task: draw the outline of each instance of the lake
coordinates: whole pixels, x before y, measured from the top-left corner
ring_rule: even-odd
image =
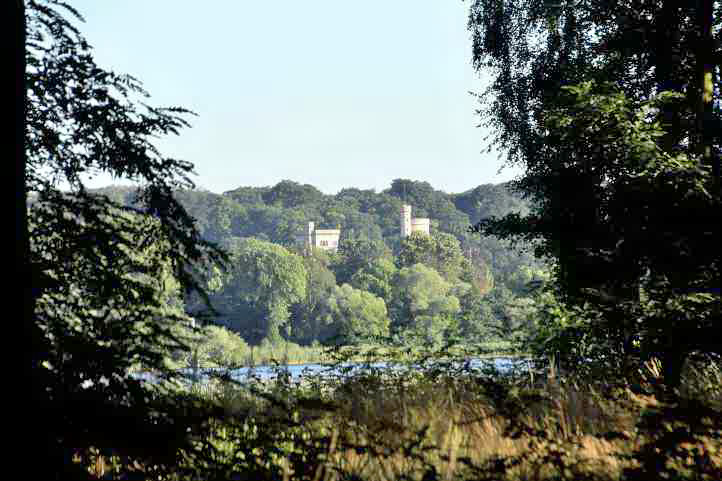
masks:
[[[377,362],[373,363],[346,363],[336,366],[324,364],[301,364],[295,365],[246,367],[235,369],[230,372],[232,379],[241,382],[254,378],[263,381],[273,380],[278,374],[287,372],[292,381],[296,381],[308,376],[319,376],[328,378],[351,374],[364,370],[408,369],[408,365],[396,363],[392,364],[385,362]],[[477,359],[437,362],[433,365],[447,365],[454,369],[460,369],[465,366],[472,369],[494,368],[501,373],[508,372],[514,368],[528,369],[530,359],[500,357],[498,358]],[[209,373],[216,372],[223,372],[223,369],[199,369],[199,380],[206,380],[210,378]],[[134,373],[131,377],[152,382],[156,379],[151,373]],[[192,368],[181,369],[182,374],[192,376]],[[426,370],[434,366],[432,365],[425,365]]]

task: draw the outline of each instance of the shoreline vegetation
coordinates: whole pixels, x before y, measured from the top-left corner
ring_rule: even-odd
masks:
[[[681,479],[716,480],[722,475],[721,422],[716,410],[702,407],[701,400],[707,405],[722,409],[722,374],[719,363],[690,364],[685,372],[683,402],[663,400],[656,395],[661,382],[658,362],[646,362],[637,387],[609,381],[585,382],[557,377],[553,370],[532,382],[522,374],[498,379],[474,373],[428,373],[386,372],[380,376],[372,370],[317,385],[312,383],[295,384],[282,377],[269,382],[258,382],[251,387],[219,382],[207,387],[193,387],[187,392],[222,409],[225,414],[212,422],[197,448],[213,446],[214,460],[207,465],[188,451],[179,457],[178,474],[163,479],[207,479],[181,476],[183,471],[202,473],[211,468],[224,472],[228,479],[386,479],[553,480],[562,479],[616,480]],[[98,479],[118,479],[112,473],[153,474],[151,467],[129,463],[109,451],[92,448],[76,453],[75,462],[83,464]],[[671,434],[685,441],[672,444],[663,441]]]
[[[402,362],[418,360],[421,349],[400,347],[394,348],[371,346],[347,347],[339,349],[317,346],[301,346],[289,342],[287,349],[284,342],[276,346],[270,345],[254,346],[251,353],[251,348],[244,343],[240,348],[241,352],[236,351],[235,359],[230,362],[223,362],[219,359],[199,359],[197,369],[222,369],[230,365],[236,368],[312,365],[333,365],[340,362],[349,363],[380,362],[394,361]],[[530,355],[514,350],[512,343],[500,341],[471,346],[453,346],[442,354],[434,354],[434,361],[450,361],[466,359],[518,358]],[[189,369],[193,367],[192,354],[180,361],[168,360],[172,369]],[[132,374],[146,372],[141,366],[135,366],[128,372]]]

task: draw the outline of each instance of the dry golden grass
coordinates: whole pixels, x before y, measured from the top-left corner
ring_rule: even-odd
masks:
[[[505,433],[511,421],[499,412],[475,386],[448,379],[401,389],[398,384],[378,385],[371,389],[365,383],[363,392],[348,389],[337,398],[340,407],[323,421],[342,428],[340,447],[331,454],[329,461],[346,473],[356,475],[360,479],[396,479],[404,477],[421,479],[423,473],[433,466],[438,479],[455,479],[469,473],[468,464],[479,466],[496,457],[508,458],[526,455],[535,445],[533,436],[510,437]],[[633,428],[634,415],[627,412],[610,410],[590,394],[551,381],[541,392],[547,396],[536,403],[527,405],[528,412],[520,414],[521,422],[550,432],[568,451],[577,464],[590,472],[599,471],[618,474],[623,466],[615,454],[622,452],[624,443],[610,441],[594,436],[605,429]],[[535,479],[539,476],[544,477],[543,463],[532,460],[517,468],[508,470],[508,479]],[[405,450],[416,441],[418,445],[415,454]],[[346,446],[360,446],[366,449],[342,448]]]
[[[302,425],[288,429],[299,434],[291,440],[284,434],[290,454],[275,457],[268,471],[269,479],[311,479],[319,481],[362,479],[376,480],[415,479],[421,480],[482,479],[519,480],[568,479],[621,480],[626,469],[641,472],[630,479],[648,479],[637,455],[656,434],[636,429],[643,413],[665,407],[654,395],[634,393],[627,389],[613,389],[603,386],[579,386],[550,376],[533,386],[507,384],[503,394],[497,394],[484,382],[472,376],[442,376],[432,381],[421,377],[412,382],[404,382],[399,378],[356,378],[328,393],[326,401],[336,407],[312,409],[301,403],[290,403]],[[691,437],[680,449],[693,453],[673,461],[693,473],[689,479],[716,479],[705,475],[694,477],[694,460],[703,459],[708,463],[705,473],[722,473],[722,445],[719,437]],[[256,428],[263,430],[288,413],[264,408],[267,404],[259,403],[253,411],[230,405],[226,411],[231,416],[254,412]],[[323,446],[322,454],[316,459],[299,462],[298,453],[309,450],[315,442]],[[85,458],[84,463],[96,474],[108,473],[108,468],[97,458]],[[256,451],[259,459],[270,460],[273,446],[260,444]],[[646,368],[644,384],[659,375],[653,361]],[[235,398],[246,406],[254,401],[246,393]],[[227,389],[223,402],[233,404]]]

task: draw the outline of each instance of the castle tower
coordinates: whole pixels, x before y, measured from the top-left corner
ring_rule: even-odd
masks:
[[[315,223],[313,222],[309,222],[308,224],[308,228],[306,242],[306,246],[309,247],[315,245],[315,240],[313,239],[315,227]]]
[[[401,222],[400,233],[402,239],[408,237],[411,233],[411,206],[403,203],[401,210],[401,216],[400,220]]]

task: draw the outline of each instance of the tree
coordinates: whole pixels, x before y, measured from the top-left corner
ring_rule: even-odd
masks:
[[[319,321],[324,305],[336,286],[336,279],[333,273],[328,267],[330,263],[329,253],[319,249],[313,249],[304,255],[303,260],[307,275],[307,293],[305,298],[292,306],[292,336],[300,342],[310,343],[322,337],[323,323]]]
[[[469,342],[478,342],[496,339],[498,333],[494,329],[497,324],[497,320],[494,314],[491,301],[488,297],[481,297],[470,292],[465,295],[460,299],[461,307],[461,312],[459,318],[459,333],[463,339]]]
[[[402,241],[400,252],[397,259],[398,267],[407,267],[419,263],[425,264],[440,273],[448,280],[455,280],[460,278],[465,270],[469,271],[470,267],[461,250],[459,241],[453,235],[443,232],[435,233],[432,237],[416,231]]]
[[[393,284],[397,270],[393,262],[389,259],[383,258],[379,258],[367,266],[363,267],[359,270],[351,277],[350,284],[354,287],[361,290],[367,291],[383,299],[387,304],[391,302],[393,291]]]
[[[182,313],[168,309],[161,272],[177,281],[182,292],[202,291],[193,278],[192,265],[203,259],[217,263],[226,258],[221,251],[199,238],[192,219],[170,194],[174,188],[192,188],[190,163],[162,156],[152,143],[154,137],[177,132],[187,124],[184,109],[148,107],[138,102],[138,96],[147,96],[138,80],[101,69],[93,60],[89,45],[67,17],[82,19],[76,10],[61,1],[26,1],[27,40],[23,53],[26,61],[21,98],[25,100],[23,160],[20,156],[20,191],[18,210],[23,219],[29,197],[36,199],[25,223],[18,226],[31,285],[25,316],[32,329],[31,347],[34,414],[47,433],[47,445],[39,448],[54,457],[47,465],[54,476],[71,466],[69,448],[90,446],[113,447],[146,460],[149,465],[169,466],[174,464],[177,446],[186,445],[190,419],[175,416],[173,404],[131,377],[128,370],[135,361],[168,377],[176,375],[164,367],[162,354],[151,346],[169,345],[184,348],[170,331],[171,324],[186,321]],[[81,176],[103,171],[143,183],[137,190],[135,209],[86,192]],[[69,187],[64,193],[58,189],[60,180]],[[77,471],[66,476],[82,477]]]
[[[454,195],[435,190],[427,183],[403,180],[393,183],[389,190],[377,194],[373,190],[345,189],[334,196],[324,196],[322,200],[313,195],[304,196],[302,192],[311,191],[306,187],[287,182],[264,188],[241,187],[219,196],[207,192],[187,190],[173,194],[196,219],[198,228],[207,240],[220,241],[230,236],[241,237],[254,237],[280,244],[289,249],[295,249],[298,235],[306,231],[308,221],[314,221],[317,226],[341,227],[340,243],[347,244],[351,251],[346,259],[342,256],[332,264],[339,283],[353,283],[351,276],[383,251],[382,257],[391,256],[387,249],[397,253],[401,251],[401,241],[399,233],[399,213],[404,192],[414,195],[406,200],[413,202],[415,215],[428,215],[433,219],[433,238],[446,237],[445,243],[450,247],[449,253],[466,258],[461,265],[450,263],[458,271],[454,273],[445,270],[444,264],[431,259],[411,259],[403,265],[411,265],[417,261],[428,262],[446,276],[456,275],[472,285],[478,293],[488,292],[494,283],[503,284],[522,266],[541,266],[528,252],[530,246],[522,245],[523,249],[512,249],[508,243],[491,236],[478,236],[467,231],[471,216],[528,212],[528,205],[506,186],[481,186],[468,192]],[[263,197],[270,198],[272,189],[277,196],[285,192],[285,199],[297,199],[285,203],[279,200],[271,205],[264,204]],[[462,255],[454,247],[456,243],[451,235],[459,241]],[[431,252],[428,248],[420,252]]]
[[[168,362],[175,368],[187,368],[192,367],[197,363],[198,367],[209,368],[230,368],[243,365],[247,360],[250,349],[241,336],[234,332],[221,326],[213,325],[205,325],[198,331],[183,325],[173,326],[179,338],[186,339],[188,344],[193,346],[193,351],[177,350],[167,352]]]
[[[231,267],[219,293],[211,297],[217,304],[222,317],[233,317],[238,324],[234,328],[239,329],[251,343],[259,343],[263,338],[275,344],[281,340],[281,327],[289,321],[291,304],[299,302],[306,296],[307,282],[307,274],[301,257],[290,252],[281,246],[269,242],[251,238],[236,238],[227,241],[226,246],[231,256]],[[242,317],[238,314],[245,314],[250,317]]]
[[[419,232],[414,232],[401,241],[401,247],[396,260],[398,268],[408,267],[420,263],[432,267],[436,262],[436,255],[437,244],[433,237]]]
[[[531,322],[530,317],[535,313],[533,297],[529,296],[516,295],[508,288],[501,286],[492,291],[489,296],[485,299],[489,304],[493,317],[493,321],[487,325],[488,333],[498,339],[513,342],[523,338],[530,332]]]
[[[350,206],[361,212],[367,213],[373,210],[376,203],[377,194],[374,189],[363,190],[356,188],[344,188],[337,193],[335,197],[338,201]]]
[[[339,258],[333,267],[339,284],[348,283],[353,275],[361,269],[368,266],[379,258],[390,257],[391,253],[382,241],[362,238],[347,238],[340,241],[338,249]]]
[[[526,202],[512,191],[508,183],[503,183],[499,184],[484,184],[463,193],[453,195],[452,197],[454,204],[458,210],[467,214],[470,219],[472,224],[477,224],[480,220],[491,217],[501,217],[509,213],[516,212],[523,216],[529,214],[529,207]]]
[[[260,205],[264,204],[263,198],[271,188],[269,187],[239,187],[239,188],[229,191],[223,193],[223,195],[232,199],[242,205]]]
[[[230,198],[207,192],[196,190],[174,191],[174,197],[188,212],[196,220],[196,226],[204,239],[218,244],[225,238],[239,234],[242,228],[246,223],[247,214],[246,209],[236,203]]]
[[[314,187],[308,184],[302,185],[289,180],[284,180],[262,194],[262,198],[266,205],[281,206],[287,208],[300,206],[306,204],[316,204],[321,202],[324,198],[324,194]]]
[[[399,270],[395,282],[395,291],[393,307],[394,330],[408,340],[421,340],[428,343],[437,343],[441,341],[448,330],[454,329],[458,320],[456,316],[460,310],[460,299],[468,290],[470,285],[462,283],[450,284],[438,272],[422,264],[416,264],[409,267],[405,267]]]
[[[486,294],[494,287],[495,279],[488,261],[484,257],[481,253],[481,249],[477,247],[469,247],[467,250],[468,267],[470,276],[469,276],[471,284],[475,287],[476,292],[480,295]]]
[[[387,336],[389,331],[389,319],[384,301],[370,293],[354,288],[347,284],[335,287],[333,291],[326,301],[319,320],[325,328],[321,334],[320,339],[325,342],[348,344],[356,344],[365,340]]]
[[[474,38],[473,51],[475,67],[494,71],[494,80],[481,100],[485,125],[497,129],[492,143],[509,154],[509,163],[524,166],[526,173],[513,186],[533,202],[532,215],[483,220],[477,230],[489,235],[539,240],[537,254],[554,259],[561,300],[571,306],[585,306],[593,322],[602,324],[597,330],[622,340],[617,354],[633,363],[655,354],[663,359],[666,382],[673,387],[678,384],[682,364],[690,351],[714,352],[719,349],[719,248],[719,173],[720,130],[719,87],[719,53],[714,44],[720,37],[720,4],[711,1],[689,2],[638,0],[630,2],[560,2],[553,11],[537,4],[476,0],[468,22]]]

